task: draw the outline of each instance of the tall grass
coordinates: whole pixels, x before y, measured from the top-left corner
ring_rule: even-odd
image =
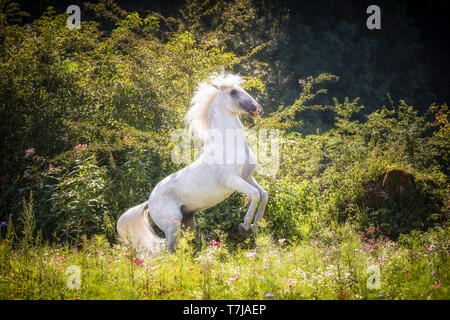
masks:
[[[33,237],[31,202],[27,202],[24,209],[23,239],[18,241],[2,230],[0,249],[0,299],[449,299],[448,237],[450,232],[449,226],[437,227],[424,232],[415,232],[394,242],[382,237],[376,238],[371,230],[359,235],[349,223],[323,233],[320,239],[290,243],[285,239],[274,239],[266,233],[264,227],[251,238],[236,246],[231,246],[225,238],[212,242],[195,239],[192,233],[181,234],[174,254],[163,251],[154,257],[140,257],[125,244],[110,245],[104,236],[95,236],[74,246],[43,243],[39,238]]]

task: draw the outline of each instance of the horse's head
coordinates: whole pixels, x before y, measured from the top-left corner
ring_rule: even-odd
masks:
[[[257,103],[255,99],[248,94],[245,90],[238,86],[215,86],[219,91],[219,93],[226,102],[224,105],[230,112],[237,114],[248,113],[255,117],[262,110],[261,106]]]

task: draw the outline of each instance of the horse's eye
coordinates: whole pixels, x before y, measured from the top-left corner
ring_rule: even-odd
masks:
[[[233,95],[235,95],[237,93],[236,89],[232,89],[231,91],[230,89],[230,94]]]

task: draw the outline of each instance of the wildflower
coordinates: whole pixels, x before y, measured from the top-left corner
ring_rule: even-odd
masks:
[[[54,259],[52,259],[52,262],[56,264],[57,265],[62,265]]]
[[[76,154],[76,156],[79,156],[82,152],[86,151],[87,147],[87,145],[85,144],[79,144],[74,147],[74,150]]]
[[[174,224],[177,224],[179,222],[175,219],[172,219],[170,222]]]
[[[378,297],[379,298],[383,298],[385,296],[383,294],[379,294]]]
[[[256,166],[256,170],[258,170],[262,168],[260,167],[262,166],[258,165]]]
[[[259,277],[259,280],[264,280],[264,276],[260,276],[262,277]]]
[[[49,168],[47,172],[47,174],[51,174],[57,172],[58,170],[59,169],[55,167],[51,164],[50,163]]]
[[[232,282],[233,281],[237,281],[239,278],[239,276],[235,276],[237,277],[232,277],[228,278],[228,281]]]
[[[34,148],[30,148],[30,149],[25,150],[25,157],[23,158],[28,158],[35,153],[35,149]]]
[[[272,174],[268,176],[272,179],[276,179],[276,176]]]
[[[78,249],[76,247],[74,250],[75,255],[76,254],[78,254]]]
[[[284,238],[280,239],[277,241],[281,244],[282,244],[287,240]]]
[[[17,292],[13,292],[13,295],[17,295]]]
[[[388,258],[386,258],[382,257],[378,259],[380,262],[384,262],[388,260]]]
[[[256,255],[256,251],[253,251],[248,253],[244,256],[248,258],[255,256],[253,255]]]
[[[76,297],[72,300],[80,300],[80,298]]]
[[[318,243],[318,241],[316,240],[312,241],[311,240],[310,244],[315,245],[319,244]]]
[[[339,296],[344,297],[346,297],[346,295],[347,294],[343,293]]]
[[[143,262],[143,261],[136,258],[134,261],[134,263],[138,264],[142,264]]]
[[[425,248],[427,249],[425,250],[432,251],[435,246],[433,245],[429,246],[431,247]]]
[[[0,223],[0,227],[5,227],[7,225],[6,221],[4,221]]]
[[[221,242],[216,242],[211,245],[215,246],[221,245]]]
[[[264,296],[267,298],[274,298],[274,294],[270,293],[268,293]]]
[[[439,283],[435,286],[433,286],[433,289],[437,289],[441,287],[441,283]]]

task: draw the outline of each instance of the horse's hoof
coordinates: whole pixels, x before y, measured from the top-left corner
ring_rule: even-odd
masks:
[[[240,223],[238,227],[239,233],[242,237],[246,238],[248,235],[247,229],[245,227],[244,223]]]
[[[248,230],[249,233],[252,234],[255,232],[258,226],[257,224],[251,224]]]

